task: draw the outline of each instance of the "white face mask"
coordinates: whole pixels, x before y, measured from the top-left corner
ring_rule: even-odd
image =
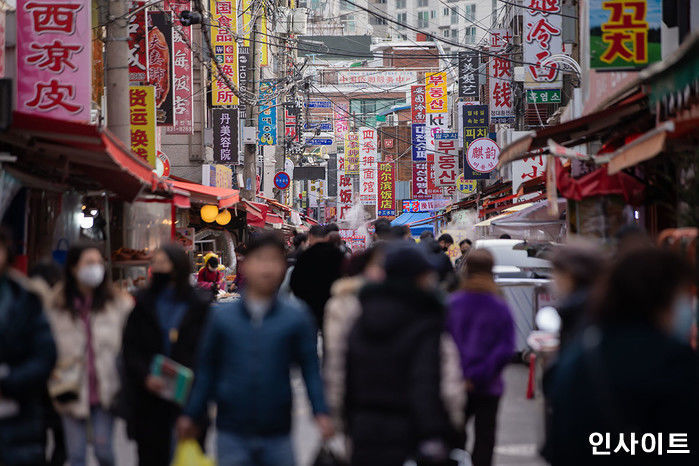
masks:
[[[103,282],[105,274],[105,268],[103,264],[90,264],[92,265],[87,265],[80,268],[77,273],[77,280],[82,284],[88,287],[92,288],[96,288]]]

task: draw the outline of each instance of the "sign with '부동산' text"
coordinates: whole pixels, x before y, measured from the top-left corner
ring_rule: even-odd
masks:
[[[458,175],[458,150],[457,146],[458,132],[443,132],[435,136],[436,149],[435,152],[435,185],[441,187],[454,188],[456,184],[456,179]]]
[[[129,93],[130,125],[130,146],[132,151],[145,163],[155,168],[156,144],[156,121],[155,98],[155,88],[152,86],[129,86]]]
[[[92,65],[91,60],[91,0],[67,0],[59,2],[48,0],[18,0],[17,8],[17,110],[28,113],[37,113],[53,118],[84,122],[90,122]]]

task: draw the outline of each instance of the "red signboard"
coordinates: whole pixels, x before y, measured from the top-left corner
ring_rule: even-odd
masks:
[[[128,41],[129,47],[129,82],[134,85],[148,84],[148,62],[147,64],[148,43],[146,39],[146,18],[148,8],[144,7],[146,1],[132,1],[131,11],[141,8],[138,12],[129,17],[128,31],[129,37]]]
[[[411,87],[411,105],[412,123],[415,124],[425,123],[425,112],[426,108],[425,93],[425,85],[416,85]]]
[[[174,28],[173,35],[173,74],[174,108],[175,117],[173,126],[168,128],[168,133],[175,134],[193,134],[193,70],[192,51],[190,47],[192,42],[191,27],[184,27],[177,19],[173,23]],[[182,11],[191,11],[191,0],[166,0],[165,7],[173,12],[174,18],[179,18]]]

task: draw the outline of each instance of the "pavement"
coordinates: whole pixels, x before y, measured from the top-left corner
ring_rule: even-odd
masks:
[[[499,466],[545,466],[546,462],[539,457],[537,451],[543,439],[543,404],[540,397],[533,400],[526,400],[526,386],[528,378],[528,368],[520,364],[512,364],[505,371],[506,390],[500,406],[494,465]],[[293,377],[295,397],[293,429],[292,433],[297,457],[298,466],[311,466],[321,440],[313,423],[302,380],[298,377]],[[126,438],[124,422],[118,420],[115,435],[115,446],[118,466],[137,466],[135,445]],[[211,432],[207,442],[207,452],[214,453],[215,432]],[[98,465],[92,457],[90,465]],[[473,438],[472,431],[468,438]]]

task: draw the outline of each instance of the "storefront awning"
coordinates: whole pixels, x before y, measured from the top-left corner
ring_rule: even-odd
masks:
[[[390,222],[392,226],[399,225],[409,225],[412,235],[417,236],[423,231],[428,230],[433,231],[433,225],[427,222],[432,218],[429,212],[405,212]]]
[[[30,176],[46,179],[70,188],[87,189],[106,189],[115,193],[127,200],[133,200],[145,187],[155,191],[162,187],[161,180],[153,171],[151,167],[135,157],[125,145],[106,129],[93,125],[56,119],[34,114],[14,112],[12,125],[8,130],[0,134],[0,141],[12,147],[19,157],[13,168]]]
[[[190,200],[198,203],[215,205],[220,209],[233,206],[240,201],[239,191],[232,189],[213,187],[185,181],[169,179],[164,182],[173,188],[173,193],[178,190],[189,194]]]

